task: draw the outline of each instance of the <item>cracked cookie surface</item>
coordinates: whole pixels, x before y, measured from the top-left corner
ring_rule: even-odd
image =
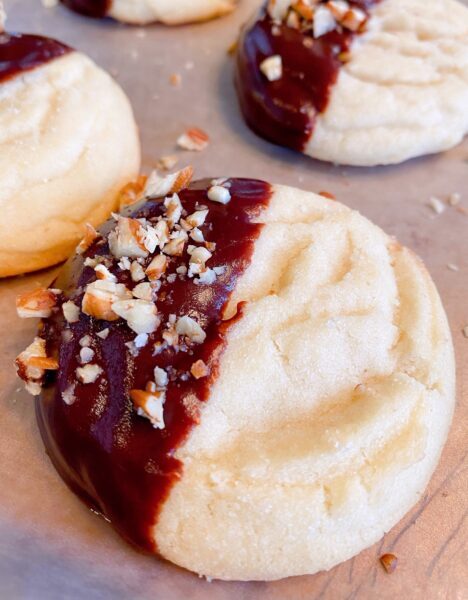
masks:
[[[220,579],[274,579],[328,569],[377,541],[417,502],[437,462],[449,428],[454,402],[454,367],[452,346],[446,318],[434,285],[420,260],[354,211],[321,196],[275,185],[270,206],[261,216],[263,227],[249,268],[239,282],[224,315],[228,319],[239,302],[245,302],[243,316],[228,332],[226,349],[220,363],[220,371],[199,424],[177,455],[184,464],[184,475],[165,504],[154,532],[163,556],[201,574]]]
[[[136,176],[139,168],[140,154],[138,135],[130,104],[124,93],[112,78],[81,53],[71,51],[66,55],[0,82],[0,173],[1,177],[0,202],[3,217],[0,226],[0,276],[8,276],[44,268],[67,258],[83,235],[85,222],[97,224],[103,221],[117,205],[117,196],[120,189]]]
[[[368,32],[356,38],[351,50],[351,60],[342,67],[326,111],[318,117],[314,131],[304,151],[315,158],[346,164],[367,166],[398,163],[413,157],[447,150],[460,142],[468,131],[468,7],[454,0],[384,0],[374,8],[368,26]]]
[[[109,0],[62,0],[65,5],[75,11],[88,16],[99,17],[109,16],[125,23],[142,25],[157,22],[161,22],[168,25],[175,25],[206,20],[222,16],[230,12],[235,8],[236,0]]]

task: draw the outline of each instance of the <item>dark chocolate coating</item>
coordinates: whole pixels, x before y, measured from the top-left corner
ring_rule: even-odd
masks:
[[[66,54],[73,49],[60,42],[50,38],[36,35],[9,33],[0,33],[0,82],[7,80],[14,76],[23,72],[31,70],[41,65]]]
[[[325,111],[342,62],[339,58],[340,54],[348,51],[355,34],[345,29],[338,29],[315,39],[311,35],[284,25],[276,25],[263,9],[259,19],[244,28],[237,50],[235,80],[239,101],[245,120],[254,132],[274,143],[302,151],[313,133],[316,115]],[[263,60],[275,54],[282,57],[283,76],[277,81],[269,81],[259,69]],[[370,7],[380,0],[359,0],[349,3],[368,12]]]
[[[263,225],[251,222],[268,205],[271,193],[269,184],[256,180],[232,179],[230,190],[232,197],[227,205],[210,202],[206,195],[211,183],[205,180],[195,183],[179,194],[184,209],[191,214],[201,203],[210,209],[205,223],[201,228],[207,241],[217,243],[209,267],[226,266],[225,272],[211,285],[196,285],[192,279],[179,277],[173,282],[163,279],[156,303],[161,322],[160,328],[150,336],[150,342],[133,358],[126,345],[136,337],[124,321],[100,321],[81,313],[79,322],[67,325],[60,310],[44,321],[42,335],[46,340],[48,355],[59,357],[59,370],[50,374],[36,405],[38,422],[48,454],[63,479],[88,504],[105,515],[125,538],[142,550],[155,551],[151,530],[172,487],[183,475],[183,464],[173,456],[198,421],[203,405],[208,399],[211,387],[218,375],[218,366],[225,344],[226,331],[239,315],[227,321],[222,320],[223,310],[238,280],[250,263],[254,245]],[[165,429],[155,429],[147,419],[137,415],[129,395],[130,389],[144,389],[157,365],[171,374],[164,407]],[[106,234],[103,242],[97,239],[83,256],[76,256],[68,262],[54,286],[63,290],[61,302],[71,298],[80,306],[86,284],[97,279],[93,268],[83,266],[83,259],[97,255],[110,256]],[[197,320],[206,333],[205,343],[191,346],[189,352],[176,352],[172,346],[154,355],[153,343],[161,340],[161,334],[170,314],[189,315]],[[76,384],[74,404],[66,405],[61,394],[76,380],[75,371],[78,366],[79,341],[85,334],[91,337],[96,362],[103,370],[103,374],[94,384]],[[148,201],[130,216],[152,218],[162,215],[164,208],[160,201]],[[190,373],[191,364],[202,359],[210,370],[210,376],[196,380]],[[110,270],[131,290],[134,286],[128,271],[123,271],[115,264]],[[186,249],[182,257],[172,257],[166,274],[175,273],[176,267],[189,262]],[[107,326],[111,331],[104,341],[95,334]],[[70,341],[63,335],[65,328],[73,332]],[[109,231],[115,223],[110,222],[102,231]]]
[[[102,18],[106,16],[111,6],[111,0],[61,0],[62,3],[70,9],[82,15],[95,18]]]

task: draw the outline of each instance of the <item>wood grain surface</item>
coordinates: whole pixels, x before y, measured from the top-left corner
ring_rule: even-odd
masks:
[[[119,539],[105,520],[87,510],[65,487],[46,458],[35,424],[33,402],[14,375],[13,358],[29,343],[36,325],[16,318],[13,300],[18,293],[40,283],[49,284],[56,270],[0,282],[0,599],[54,599],[251,600],[437,599],[468,600],[467,537],[467,448],[468,340],[461,332],[468,323],[468,140],[450,152],[409,162],[393,168],[354,169],[322,164],[259,140],[245,126],[239,114],[232,84],[232,65],[226,51],[237,35],[238,28],[258,5],[258,1],[244,0],[235,15],[202,25],[171,29],[158,26],[143,29],[84,19],[67,12],[62,6],[46,10],[38,0],[6,0],[9,29],[52,35],[86,52],[115,76],[131,98],[141,132],[145,169],[151,168],[159,157],[175,152],[175,138],[189,126],[199,126],[211,134],[211,146],[201,154],[180,153],[181,162],[195,165],[197,177],[231,175],[256,177],[317,191],[326,190],[361,212],[418,253],[426,263],[440,291],[451,325],[458,364],[458,403],[451,433],[440,463],[420,503],[376,545],[330,571],[307,577],[293,578],[272,583],[209,583],[172,565],[139,554]],[[444,199],[454,191],[462,194],[461,208],[448,208],[439,216],[426,205],[432,194]],[[398,557],[398,567],[391,575],[384,572],[378,557],[389,551]],[[176,87],[168,82],[173,73],[181,74],[181,85]]]

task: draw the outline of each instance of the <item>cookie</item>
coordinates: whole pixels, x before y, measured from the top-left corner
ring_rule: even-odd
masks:
[[[126,23],[142,25],[155,22],[159,22],[171,25],[203,21],[225,15],[234,9],[237,0],[97,0],[60,0],[64,4],[76,12],[88,16],[99,18],[108,16]]]
[[[97,224],[105,220],[116,206],[119,190],[137,176],[140,164],[140,153],[137,129],[128,99],[113,79],[86,56],[57,41],[39,36],[4,33],[0,39],[0,165],[2,218],[0,222],[0,277],[19,274],[50,266],[67,258],[83,235],[86,223]]]
[[[256,133],[275,143],[293,148],[320,160],[356,166],[369,166],[399,163],[414,157],[446,150],[458,144],[468,131],[468,7],[455,0],[394,0],[346,2],[339,0],[322,1],[313,9],[302,3],[270,1],[255,22],[245,28],[238,47],[236,77],[239,99],[246,121]]]
[[[49,290],[36,290],[17,299],[20,317],[44,317],[39,336],[17,359],[18,372],[37,399],[38,421],[49,456],[67,484],[107,517],[127,541],[206,577],[242,580],[270,580],[328,569],[375,543],[419,500],[438,460],[449,430],[454,404],[454,356],[448,325],[437,291],[421,261],[354,210],[314,193],[247,179],[202,180],[187,187],[191,172],[186,170],[167,178],[151,177],[143,201],[113,220],[87,241]]]

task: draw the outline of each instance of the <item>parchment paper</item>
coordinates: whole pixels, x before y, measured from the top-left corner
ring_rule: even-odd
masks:
[[[468,341],[461,332],[468,321],[468,141],[445,154],[412,161],[394,168],[354,169],[322,164],[259,140],[246,128],[239,114],[232,84],[232,65],[226,51],[237,35],[238,28],[259,4],[257,0],[244,0],[235,15],[206,24],[170,29],[155,25],[144,29],[85,19],[67,12],[62,6],[46,10],[38,0],[6,0],[10,30],[42,33],[57,37],[92,56],[98,63],[113,73],[131,98],[141,131],[145,169],[151,168],[159,157],[175,152],[175,139],[189,126],[200,126],[210,134],[211,146],[202,154],[180,153],[181,164],[192,163],[198,176],[250,176],[318,191],[327,190],[399,238],[424,259],[439,289],[451,323],[458,361],[458,405],[450,437],[439,466],[421,502],[381,542],[330,572],[271,583],[210,583],[172,565],[137,553],[120,539],[103,519],[87,510],[62,483],[47,459],[35,425],[33,402],[14,375],[13,359],[31,340],[36,324],[15,318],[14,297],[37,282],[50,283],[55,270],[0,282],[0,599],[142,599],[163,600],[196,599],[210,600],[273,599],[433,599],[462,600],[468,597],[467,544],[466,405],[468,370]],[[461,208],[449,207],[439,215],[426,205],[432,194],[443,199],[454,191],[462,194]],[[384,572],[377,559],[384,552],[394,552],[400,560],[396,571],[390,575]],[[183,78],[179,88],[169,84],[169,77],[176,72]]]

